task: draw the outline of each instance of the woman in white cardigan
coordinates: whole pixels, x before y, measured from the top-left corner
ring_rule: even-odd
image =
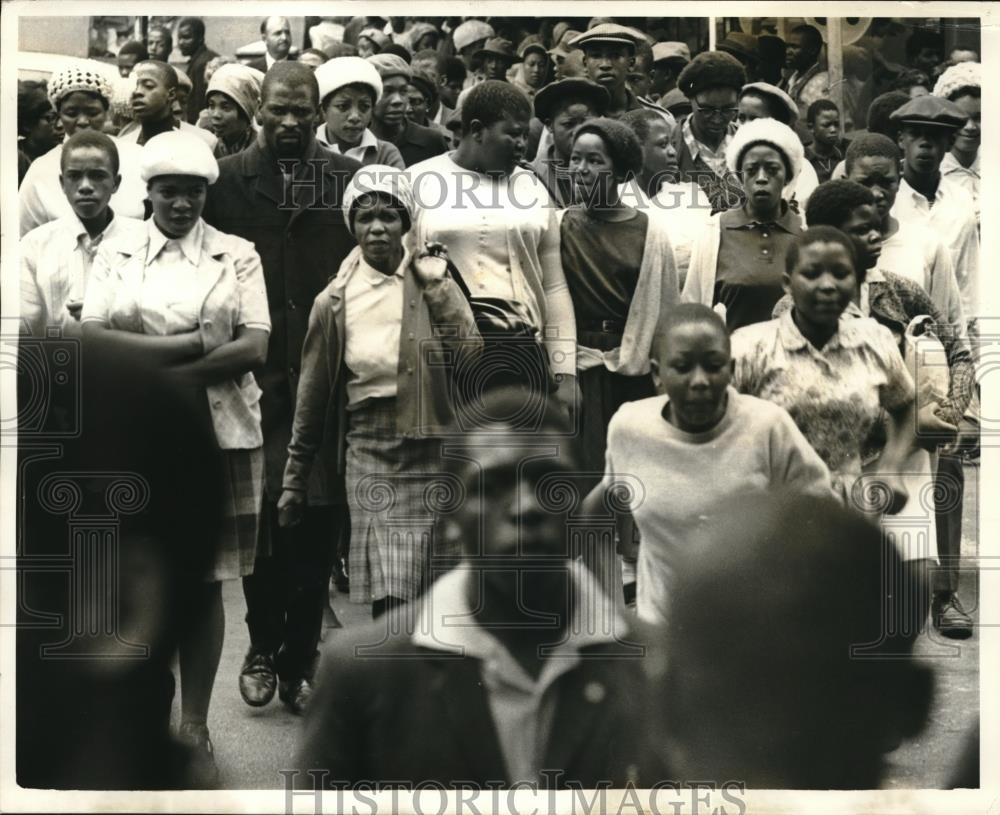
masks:
[[[582,397],[578,424],[586,467],[599,474],[603,467],[608,423],[622,403],[652,396],[655,392],[650,373],[650,348],[661,314],[680,299],[674,255],[663,218],[650,217],[647,212],[627,205],[621,198],[620,184],[643,171],[643,147],[630,127],[612,119],[596,118],[580,126],[575,133],[569,166],[580,203],[559,213],[561,260],[573,303],[576,322],[578,380]]]

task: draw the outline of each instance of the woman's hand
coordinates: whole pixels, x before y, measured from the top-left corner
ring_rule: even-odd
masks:
[[[919,409],[917,417],[917,434],[920,445],[926,449],[933,451],[940,444],[950,444],[957,436],[958,428],[939,417],[936,413],[939,407],[938,403],[932,402]]]
[[[305,494],[299,491],[285,489],[282,493],[277,504],[279,528],[287,528],[296,526],[301,522],[306,502]]]
[[[422,286],[442,280],[447,276],[447,253],[445,248],[441,243],[426,242],[424,250],[415,259],[413,264],[417,281]]]

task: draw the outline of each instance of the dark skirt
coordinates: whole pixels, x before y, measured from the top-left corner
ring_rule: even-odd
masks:
[[[257,550],[263,495],[264,469],[264,457],[262,448],[223,450],[224,494],[223,531],[213,567],[206,578],[209,582],[239,578],[252,573]]]
[[[578,423],[578,436],[585,469],[594,475],[589,481],[595,485],[604,473],[608,426],[613,415],[623,403],[651,397],[656,393],[651,375],[628,376],[611,372],[601,365],[579,372],[578,379],[582,400],[579,410]],[[601,332],[579,331],[578,340],[581,345],[604,351],[620,346],[622,336]]]
[[[441,472],[440,442],[435,439],[408,438],[397,434],[395,398],[373,400],[349,413],[345,478],[351,525],[351,538],[349,556],[350,594],[351,602],[369,604],[388,596],[410,601],[420,595],[428,581],[431,539],[434,525],[433,495],[435,477]]]

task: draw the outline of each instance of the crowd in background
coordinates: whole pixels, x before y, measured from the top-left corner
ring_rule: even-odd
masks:
[[[180,739],[192,754],[171,783],[210,787],[220,784],[207,722],[224,637],[223,580],[242,580],[250,643],[237,683],[244,702],[259,708],[275,697],[308,720],[299,765],[340,779],[533,779],[552,766],[581,781],[733,776],[762,786],[877,786],[884,748],[921,730],[931,682],[910,657],[927,620],[945,637],[971,637],[974,624],[959,595],[964,465],[978,460],[978,388],[974,369],[979,283],[981,67],[975,51],[946,52],[939,32],[914,29],[898,65],[880,51],[886,20],[842,51],[844,82],[834,101],[822,32],[804,23],[785,37],[729,32],[711,52],[664,38],[665,20],[369,17],[315,19],[300,49],[284,16],[260,21],[263,55],[242,60],[213,52],[211,23],[189,16],[120,47],[115,77],[101,62],[59,68],[46,83],[19,83],[18,132],[22,334],[81,337],[85,353],[162,379],[218,456],[214,556],[185,587],[185,622],[175,637],[181,692]],[[398,660],[354,660],[346,639],[317,667],[318,643],[332,585],[381,619],[421,622],[386,646]],[[665,647],[671,667],[622,662],[618,638],[589,636],[567,620],[604,606],[634,608],[629,624]],[[566,553],[567,511],[538,498],[547,479],[582,474],[576,488],[588,518],[608,516],[613,532],[601,550]],[[742,672],[741,687],[710,679],[714,653],[752,655],[765,629],[789,642],[780,658]],[[667,719],[642,720],[649,686],[662,688]],[[447,480],[461,484],[462,506],[444,506],[429,498]],[[847,658],[845,643],[873,643],[874,663]],[[563,620],[557,629],[509,624],[546,613]],[[458,440],[478,451],[474,469],[447,451]],[[748,507],[740,496],[754,490],[786,497]],[[86,785],[85,771],[66,755],[65,777]],[[540,463],[530,450],[544,441],[559,451]],[[699,591],[732,599],[699,609]],[[121,449],[127,428],[100,427]],[[876,630],[898,597],[890,633]],[[456,613],[478,624],[448,630]],[[449,720],[437,694],[462,710]],[[560,574],[539,566],[563,556]],[[498,432],[505,446],[478,444]]]

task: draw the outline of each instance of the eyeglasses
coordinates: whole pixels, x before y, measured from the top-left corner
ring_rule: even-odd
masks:
[[[699,104],[696,100],[692,100],[692,111],[703,114],[706,118],[713,118],[728,121],[735,119],[739,112],[738,107],[710,107]]]

